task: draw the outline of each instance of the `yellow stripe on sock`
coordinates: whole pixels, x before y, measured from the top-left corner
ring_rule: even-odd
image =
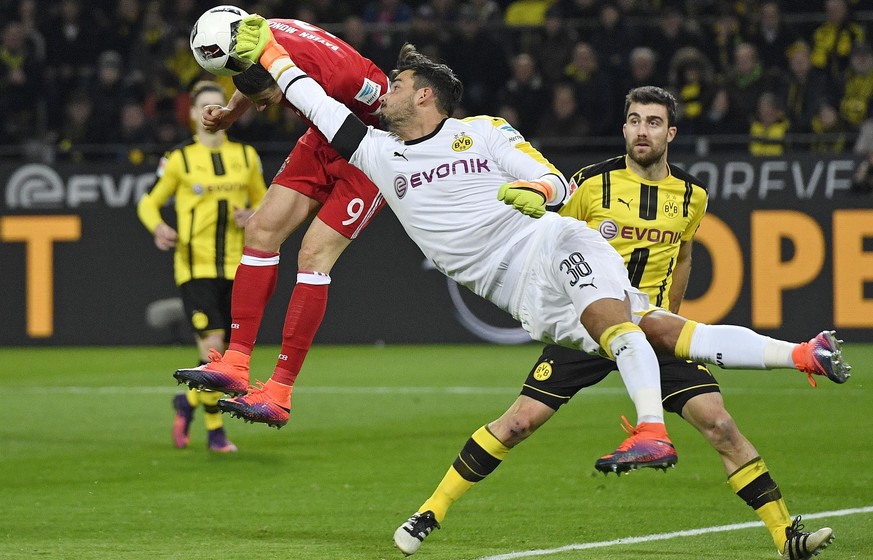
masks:
[[[761,518],[771,535],[778,551],[782,553],[786,541],[785,528],[791,524],[790,515],[784,500],[780,499],[768,502],[754,511]],[[767,466],[759,456],[742,467],[729,476],[728,480],[734,492],[738,493],[762,475],[768,473]]]
[[[613,340],[620,335],[629,332],[637,331],[642,332],[638,326],[629,321],[614,325],[604,330],[600,337],[599,342],[601,347],[609,358],[614,360],[615,357],[610,347]]]
[[[502,461],[506,457],[510,450],[487,429],[487,426],[483,426],[476,431],[472,436],[473,440],[492,456]]]
[[[741,467],[728,476],[728,480],[734,492],[738,492],[757,478],[763,473],[768,472],[766,466],[760,457],[757,457]]]
[[[462,477],[458,471],[452,466],[448,470],[431,497],[426,500],[418,510],[419,512],[432,511],[438,523],[442,522],[452,504],[459,499],[476,484]],[[510,450],[489,431],[485,425],[476,431],[471,437],[475,443],[492,456],[501,461],[506,457]]]
[[[674,353],[677,358],[690,359],[690,349],[693,332],[699,323],[691,320],[687,320],[679,334]]]

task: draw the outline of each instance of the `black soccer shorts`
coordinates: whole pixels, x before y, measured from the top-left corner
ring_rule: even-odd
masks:
[[[611,371],[617,371],[615,361],[555,345],[545,346],[542,354],[532,369],[520,393],[538,401],[555,410],[567,402],[581,389],[595,385],[604,379]],[[693,396],[720,391],[717,381],[704,364],[698,363],[673,357],[659,357],[661,386],[663,407],[668,411],[681,415],[682,408]]]
[[[221,330],[225,331],[225,342],[229,341],[231,320],[231,298],[233,282],[228,279],[208,278],[190,280],[179,286],[180,291],[186,316],[194,331],[201,335],[206,332]]]

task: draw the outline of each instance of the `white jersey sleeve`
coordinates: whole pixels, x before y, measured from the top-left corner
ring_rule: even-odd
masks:
[[[509,174],[521,180],[544,180],[553,185],[553,196],[545,202],[550,206],[563,204],[568,196],[569,190],[567,181],[557,168],[553,165],[523,137],[523,135],[502,118],[487,116],[474,116],[462,120],[474,124],[489,125],[491,130],[486,130],[490,137],[491,149],[496,159]]]
[[[286,70],[278,77],[277,82],[285,98],[302,112],[307,119],[312,122],[342,156],[351,161],[354,153],[367,133],[368,127],[347,107],[329,96],[319,84],[302,70],[296,66]]]

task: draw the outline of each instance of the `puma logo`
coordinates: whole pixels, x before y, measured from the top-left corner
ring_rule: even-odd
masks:
[[[630,210],[630,204],[633,200],[634,199],[630,199],[630,201],[626,201],[624,200],[620,197],[618,197],[618,201],[623,204],[626,205],[627,209]]]
[[[399,157],[405,160],[406,161],[408,161],[407,157],[405,155],[405,151],[406,151],[405,149],[403,153],[395,151],[393,154],[393,157]]]
[[[594,288],[597,289],[597,287],[594,283],[595,279],[593,279],[588,283],[580,283],[576,286],[580,288],[580,289],[585,287],[589,287],[589,286]]]

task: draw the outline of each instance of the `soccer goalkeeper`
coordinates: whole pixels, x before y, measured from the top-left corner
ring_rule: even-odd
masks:
[[[812,375],[825,375],[837,382],[847,381],[850,367],[843,361],[838,342],[827,332],[802,345],[769,339],[742,327],[699,324],[660,308],[650,308],[646,297],[629,283],[623,261],[606,240],[579,220],[545,212],[546,204],[563,201],[567,187],[564,179],[503,120],[484,116],[461,120],[450,118],[463,87],[448,67],[432,62],[407,44],[401,51],[391,90],[382,97],[382,120],[389,133],[368,128],[295,66],[287,52],[276,44],[264,19],[255,16],[244,19],[238,37],[237,54],[268,69],[289,101],[301,110],[345,157],[373,180],[412,239],[441,271],[513,315],[536,339],[613,358],[638,412],[631,436],[614,452],[597,461],[598,468],[617,472],[639,467],[661,467],[676,463],[676,454],[664,428],[657,360],[646,337],[665,353],[735,368],[796,368]],[[475,442],[473,457],[493,469],[509,450],[497,438],[484,436]],[[431,530],[419,534],[417,525],[407,533],[419,543]],[[450,483],[468,488],[458,476]],[[517,209],[520,213],[501,204],[498,197]]]

